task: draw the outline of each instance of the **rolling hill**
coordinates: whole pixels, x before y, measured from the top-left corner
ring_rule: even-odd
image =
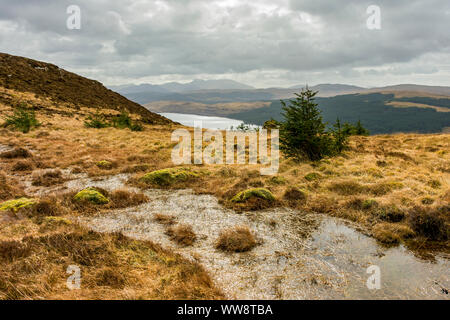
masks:
[[[58,107],[62,105],[77,110],[84,107],[99,111],[108,110],[113,110],[117,111],[126,110],[131,113],[140,116],[143,122],[151,124],[161,124],[170,123],[171,121],[163,117],[148,110],[137,103],[131,101],[117,93],[105,88],[100,82],[83,77],[60,68],[55,65],[22,57],[15,56],[3,53],[0,53],[0,86],[9,91],[34,94],[37,97],[41,97],[52,101],[54,110],[58,110]],[[0,96],[0,102],[6,105],[12,105],[18,102],[11,97],[11,92],[4,92]],[[39,109],[45,106],[37,104],[35,108]]]

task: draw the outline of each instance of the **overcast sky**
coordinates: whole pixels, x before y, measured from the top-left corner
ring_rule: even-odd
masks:
[[[171,81],[186,81],[194,79],[232,79],[258,87],[285,86],[300,84],[345,83],[366,86],[377,86],[402,83],[412,83],[450,86],[450,0],[444,0],[260,0],[158,0],[154,1],[134,0],[0,0],[0,51],[53,63],[63,68],[100,81],[108,85],[131,83],[161,83]],[[69,16],[66,12],[68,5],[78,5],[81,10],[81,29],[69,30],[65,24]],[[369,5],[378,5],[381,10],[381,30],[368,30],[366,22],[370,15],[366,11]]]

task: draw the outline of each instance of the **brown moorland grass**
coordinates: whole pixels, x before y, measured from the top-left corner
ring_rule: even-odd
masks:
[[[24,194],[23,187],[22,189],[20,185],[15,179],[10,176],[7,176],[5,172],[0,171],[0,201],[12,199],[23,196]]]
[[[249,251],[254,248],[257,244],[255,237],[248,227],[244,226],[238,226],[238,227],[226,229],[221,232],[216,242],[216,248],[223,251],[234,252],[244,252]]]
[[[450,134],[397,134],[365,137],[351,137],[349,149],[341,156],[314,162],[306,161],[297,162],[281,157],[277,178],[259,175],[260,165],[182,165],[187,168],[201,173],[198,179],[188,185],[178,184],[169,188],[182,188],[187,186],[196,192],[215,195],[225,206],[232,206],[230,199],[239,192],[253,187],[268,188],[277,199],[268,206],[281,205],[309,212],[325,213],[357,222],[382,243],[396,243],[420,240],[422,248],[438,242],[448,250],[450,183]],[[30,218],[0,224],[0,241],[17,241],[22,244],[4,244],[6,252],[11,249],[11,259],[0,272],[0,291],[4,298],[12,297],[27,298],[45,297],[60,298],[153,298],[198,297],[189,277],[184,277],[184,268],[195,270],[196,283],[205,298],[221,297],[212,287],[207,274],[186,262],[180,262],[171,254],[151,253],[140,246],[106,253],[105,260],[119,261],[130,269],[118,270],[112,283],[105,282],[105,274],[111,274],[112,265],[100,266],[94,272],[89,266],[81,268],[91,276],[85,279],[89,285],[78,292],[68,292],[65,287],[66,271],[54,261],[73,262],[70,254],[53,247],[43,247],[38,240],[31,248],[33,254],[27,255],[22,243],[54,234],[82,233],[81,241],[89,247],[93,242],[106,247],[111,238],[92,240],[85,235],[88,231],[77,231],[76,226],[62,224],[56,228],[41,228],[47,216],[65,217],[104,212],[109,207],[75,204],[71,201],[74,194],[69,193],[60,200],[58,209],[52,209],[53,202],[42,204],[41,209]],[[23,100],[36,107],[37,117],[42,126],[25,134],[5,129],[0,131],[0,144],[32,151],[33,162],[38,157],[43,167],[54,170],[73,169],[93,177],[129,172],[136,180],[151,171],[175,167],[171,160],[172,143],[171,136],[174,129],[183,127],[175,125],[146,125],[141,133],[113,128],[97,129],[85,128],[83,122],[94,110],[81,106],[77,110],[64,104],[57,105],[49,99],[37,98],[33,94],[0,88],[1,93],[10,95],[14,106]],[[19,179],[27,172],[12,172],[13,163],[27,160],[17,152],[15,156],[0,157],[0,200],[9,200],[25,195]],[[141,263],[142,255],[135,256],[135,251],[142,250],[154,258],[145,268]],[[117,165],[110,170],[102,170],[95,164],[103,159],[108,159]],[[82,246],[80,256],[76,259],[89,261],[90,250]],[[0,113],[10,114],[12,110],[10,106],[0,102]],[[122,282],[121,274],[135,275],[132,281]],[[246,210],[254,205],[249,201],[241,210]],[[291,188],[296,188],[303,195],[292,193]],[[139,284],[142,275],[149,278]],[[113,116],[114,111],[104,111]]]
[[[404,213],[405,219],[398,223],[408,225],[408,213],[414,206],[423,205],[422,199],[426,198],[427,210],[433,211],[449,202],[445,196],[449,189],[450,147],[450,134],[398,134],[364,137],[350,137],[350,148],[341,156],[314,162],[307,161],[299,162],[281,158],[279,171],[276,180],[270,176],[260,176],[259,171],[260,165],[183,165],[203,174],[188,186],[196,192],[216,195],[223,204],[231,207],[236,206],[229,201],[237,193],[254,186],[268,188],[278,201],[262,206],[257,199],[239,205],[238,210],[261,209],[276,205],[290,206],[298,209],[330,214],[354,220],[370,230],[379,222],[383,222],[382,217],[374,214],[372,209],[348,206],[348,202],[357,195],[362,201],[373,200],[382,205],[395,206]],[[50,132],[50,136],[37,138],[38,134],[33,131],[27,134],[16,134],[13,139],[7,132],[0,133],[0,144],[22,146],[31,145],[42,160],[54,169],[75,168],[86,172],[91,176],[97,176],[131,172],[136,180],[146,173],[151,171],[173,167],[171,163],[171,152],[173,144],[170,139],[172,131],[178,126],[146,126],[144,132],[135,132],[113,128],[97,129],[88,129],[83,126],[82,117],[78,120],[58,114],[48,117],[38,113],[38,117],[44,126],[36,130]],[[292,197],[283,197],[292,186],[304,192],[306,199],[299,201],[293,201]],[[107,172],[95,166],[99,159],[109,159],[118,165]],[[321,179],[305,179],[312,172]],[[173,188],[182,188],[185,184],[176,184]],[[3,106],[8,113],[8,107]],[[77,156],[73,157],[76,149]]]
[[[142,193],[132,192],[125,190],[115,190],[107,195],[111,201],[108,205],[108,207],[113,208],[124,208],[132,206],[137,206],[141,204],[145,203],[149,201],[148,197]]]
[[[100,234],[75,225],[66,225],[62,231],[57,233],[41,234],[30,237],[25,237],[21,240],[0,241],[0,258],[2,266],[0,273],[0,299],[168,299],[220,299],[224,296],[214,286],[208,275],[200,265],[185,260],[180,256],[151,242],[132,240],[120,234]],[[81,290],[69,290],[66,286],[67,276],[66,270],[69,265],[78,265],[81,270]]]
[[[61,171],[62,170],[54,169],[50,169],[48,170],[38,171],[33,173],[32,180],[32,185],[35,186],[41,186],[48,187],[60,184],[64,182],[63,175]]]
[[[32,161],[26,160],[19,160],[13,165],[12,170],[15,171],[31,171],[34,169],[34,165]]]
[[[174,216],[160,213],[157,213],[153,215],[153,219],[157,222],[163,225],[171,225],[175,224],[175,222],[176,218]]]
[[[175,226],[169,226],[166,231],[166,233],[172,241],[173,241],[180,245],[185,246],[189,246],[193,244],[197,237],[192,228],[190,225],[177,225]]]
[[[32,157],[32,155],[28,150],[24,148],[19,147],[17,148],[12,149],[14,150],[7,151],[0,153],[0,158],[10,159],[23,158],[28,158]]]

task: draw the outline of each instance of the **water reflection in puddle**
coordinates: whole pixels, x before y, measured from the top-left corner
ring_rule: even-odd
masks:
[[[388,249],[379,246],[376,241],[357,231],[345,221],[323,215],[307,214],[288,209],[274,209],[244,214],[238,214],[219,205],[215,197],[208,195],[197,195],[188,190],[146,190],[150,202],[136,207],[112,211],[101,216],[79,219],[82,223],[97,231],[104,232],[119,231],[133,238],[152,241],[173,249],[186,257],[200,262],[209,272],[218,285],[229,298],[248,299],[450,299],[443,289],[450,289],[448,256],[437,256],[434,262],[420,260],[402,246]],[[248,253],[224,253],[215,249],[214,244],[221,230],[240,225],[247,225],[261,239],[261,244]],[[153,220],[154,213],[162,213],[174,215],[179,223],[191,225],[198,238],[192,247],[179,247],[170,241],[164,233],[166,229]],[[126,188],[127,175],[118,175],[95,180],[85,177],[66,182],[65,189],[79,190],[89,186],[96,186],[110,190]],[[370,276],[366,271],[370,265],[379,266],[381,274],[381,289],[369,290],[365,283]]]
[[[349,276],[349,281],[343,293],[343,298],[368,299],[411,299],[415,298],[432,299],[447,299],[450,297],[441,289],[449,288],[449,262],[448,257],[436,255],[434,262],[418,259],[412,253],[402,246],[387,249],[379,246],[374,240],[332,219],[325,219],[318,230],[313,234],[311,242],[311,249],[306,253],[333,264]],[[367,267],[372,265],[379,266],[381,274],[381,288],[377,290],[368,290],[364,284],[370,275],[366,273]]]

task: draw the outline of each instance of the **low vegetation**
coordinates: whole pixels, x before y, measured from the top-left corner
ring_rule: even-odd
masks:
[[[232,252],[244,252],[249,251],[255,247],[258,244],[253,234],[248,227],[244,226],[240,226],[224,230],[220,233],[219,237],[216,242],[216,248],[223,251]]]
[[[85,215],[106,213],[115,208],[131,207],[152,201],[142,193],[123,190],[106,191],[95,187],[84,190],[64,190],[62,182],[69,176],[66,172],[82,173],[94,180],[103,176],[128,172],[132,185],[144,188],[191,188],[195,193],[216,195],[220,203],[239,212],[281,206],[294,208],[301,212],[323,213],[353,221],[379,241],[388,245],[420,243],[421,247],[448,251],[449,227],[449,203],[450,143],[449,134],[404,134],[371,136],[357,135],[348,137],[348,144],[340,153],[314,160],[303,157],[300,161],[282,155],[277,176],[261,176],[260,165],[186,165],[174,168],[171,162],[171,132],[181,126],[147,125],[142,133],[109,126],[101,130],[86,128],[83,121],[96,110],[81,108],[79,117],[72,116],[75,108],[62,105],[58,113],[37,112],[36,116],[43,125],[25,134],[12,134],[9,129],[0,129],[0,206],[6,208],[0,212],[0,298],[11,299],[53,298],[58,299],[80,298],[171,299],[213,299],[222,297],[203,268],[151,243],[133,240],[118,234],[101,234],[83,229],[76,223],[76,218]],[[259,242],[247,226],[223,231],[216,243],[217,250],[228,252],[243,252],[252,250]],[[180,226],[169,211],[152,216],[165,231],[172,227],[169,237],[195,246],[198,239]],[[82,262],[83,290],[76,292],[65,288],[66,266]],[[24,181],[33,182],[36,189],[43,190],[61,188],[62,195],[35,197],[27,194]],[[20,98],[52,109],[53,102],[20,93]],[[13,107],[0,103],[1,114],[10,114]],[[14,213],[14,208],[31,200],[33,204]],[[107,119],[119,116],[117,112],[108,115]],[[102,166],[105,160],[114,165]],[[12,97],[16,93],[6,90]]]
[[[153,219],[157,222],[163,225],[169,226],[175,224],[176,222],[175,223],[176,218],[174,216],[166,214],[158,213],[159,214],[154,214]]]
[[[164,169],[151,172],[146,174],[140,178],[140,181],[146,184],[152,185],[163,186],[168,186],[172,185],[176,183],[183,182],[197,178],[198,174],[189,170],[182,168],[170,168],[168,169]]]
[[[132,240],[120,234],[101,234],[87,230],[60,218],[45,218],[41,224],[40,232],[33,237],[27,237],[22,240],[0,240],[0,299],[166,299],[219,299],[224,297],[214,286],[208,275],[200,265],[186,260],[170,251],[150,242]],[[67,290],[66,283],[68,275],[65,270],[71,265],[80,266],[82,290]],[[55,232],[55,225],[59,230]]]
[[[172,241],[173,241],[180,245],[185,246],[189,246],[193,244],[197,237],[193,230],[191,226],[187,225],[175,225],[177,226],[172,226],[168,227],[166,233]]]
[[[108,197],[110,200],[109,207],[114,208],[124,208],[129,207],[136,206],[140,205],[149,201],[149,199],[144,193],[131,192],[127,190],[116,190],[109,193]]]
[[[25,208],[29,208],[33,206],[36,202],[36,200],[23,197],[21,198],[15,199],[4,202],[0,204],[0,211],[10,211],[17,212],[21,209]]]
[[[143,131],[143,126],[138,123],[133,121],[130,117],[128,113],[123,110],[120,115],[112,117],[112,121],[107,121],[106,117],[98,112],[96,114],[88,116],[84,123],[86,128],[93,128],[100,129],[110,127],[121,129],[129,128],[132,131]]]
[[[32,185],[35,186],[40,186],[49,187],[55,185],[60,184],[64,181],[63,176],[61,170],[55,169],[54,170],[50,169],[51,170],[36,171],[33,173],[32,180]]]
[[[110,200],[103,195],[100,191],[95,188],[87,188],[77,193],[72,199],[76,202],[87,202],[99,205],[106,204],[108,204]]]
[[[25,105],[21,105],[21,106],[14,110],[13,115],[6,117],[4,127],[9,127],[10,126],[22,132],[23,133],[27,133],[33,128],[40,126],[40,124],[36,118],[35,114],[33,110],[28,110]]]

